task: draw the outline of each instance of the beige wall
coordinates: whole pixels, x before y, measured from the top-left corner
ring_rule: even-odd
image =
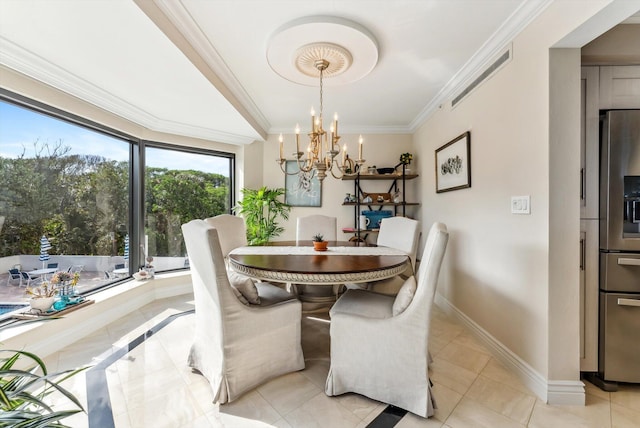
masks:
[[[420,158],[420,170],[428,170],[434,163],[434,149],[466,131],[471,131],[472,188],[436,195],[433,174],[423,174],[419,191],[423,204],[423,229],[435,221],[444,221],[449,227],[451,235],[438,292],[453,306],[549,382],[579,381],[578,271],[579,211],[579,50],[562,48],[550,56],[551,48],[608,5],[608,1],[554,2],[513,40],[513,59],[453,109],[448,102],[421,126],[414,136],[415,150]],[[531,215],[510,214],[510,198],[517,195],[531,195]]]

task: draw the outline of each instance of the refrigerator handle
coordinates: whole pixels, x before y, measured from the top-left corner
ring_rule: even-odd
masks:
[[[639,223],[640,221],[640,210],[638,209],[638,205],[639,201],[635,200],[631,202],[632,206],[632,211],[631,215],[630,220],[633,223]]]
[[[619,258],[617,259],[617,263],[618,265],[635,266],[640,266],[640,258]]]
[[[618,298],[617,302],[619,306],[631,306],[640,307],[640,300],[638,299]]]

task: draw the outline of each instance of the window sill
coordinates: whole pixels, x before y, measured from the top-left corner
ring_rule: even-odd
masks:
[[[193,292],[192,288],[190,270],[156,275],[153,280],[138,281],[133,279],[117,286],[101,291],[90,296],[95,303],[68,314],[58,319],[44,319],[40,321],[32,321],[5,326],[0,332],[0,343],[4,349],[17,349],[32,352],[43,357],[58,351],[82,338],[91,334],[96,330],[126,315],[155,300]]]

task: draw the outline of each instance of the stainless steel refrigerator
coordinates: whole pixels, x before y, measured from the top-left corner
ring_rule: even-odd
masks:
[[[612,110],[603,112],[601,123],[600,217],[599,343],[598,377],[602,380],[601,388],[615,391],[618,382],[640,383],[640,110]]]

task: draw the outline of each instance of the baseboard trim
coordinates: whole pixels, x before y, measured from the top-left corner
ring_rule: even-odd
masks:
[[[440,294],[436,294],[435,301],[436,305],[449,315],[460,321],[492,354],[496,358],[521,380],[533,393],[546,403],[556,405],[585,405],[585,393],[584,384],[578,380],[548,380],[522,359],[456,307]]]

